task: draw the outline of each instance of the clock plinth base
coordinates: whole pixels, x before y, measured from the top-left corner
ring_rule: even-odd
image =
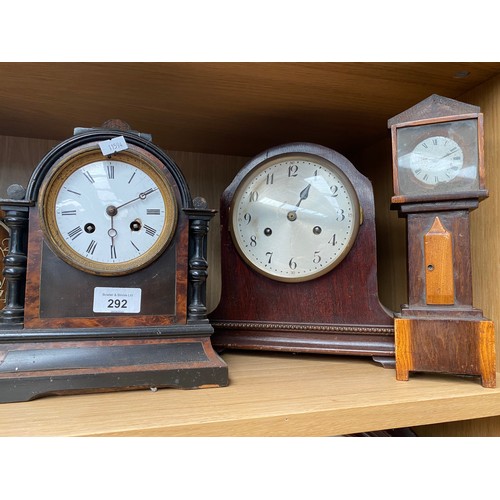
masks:
[[[212,340],[215,349],[236,349],[263,350],[300,353],[331,354],[359,356],[372,356],[376,362],[386,366],[394,356],[394,348],[393,327],[386,325],[348,325],[264,322],[211,320],[216,332]]]
[[[167,387],[186,389],[221,387],[228,385],[228,369],[226,363],[213,351],[207,325],[191,325],[189,336],[167,338],[161,331],[151,332],[143,338],[127,338],[128,331],[117,331],[115,339],[110,333],[106,336],[85,332],[86,339],[78,338],[78,331],[65,332],[64,336],[46,331],[13,334],[12,330],[0,332],[0,403],[28,401],[42,396],[141,389],[155,389]],[[75,340],[68,340],[73,335]]]
[[[482,387],[491,388],[496,387],[496,362],[494,325],[492,321],[481,319],[465,319],[395,318],[396,373],[396,379],[402,381],[408,381],[410,372],[429,372],[446,374],[480,376]]]

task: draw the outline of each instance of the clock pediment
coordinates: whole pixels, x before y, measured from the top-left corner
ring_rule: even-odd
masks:
[[[414,121],[466,114],[474,114],[480,112],[480,107],[435,94],[434,94],[399,114],[388,120],[388,127],[399,124]]]

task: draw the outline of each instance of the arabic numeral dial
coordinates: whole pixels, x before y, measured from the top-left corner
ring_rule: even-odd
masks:
[[[286,156],[265,161],[244,179],[234,195],[231,223],[231,233],[237,250],[250,267],[269,278],[281,281],[306,281],[324,274],[340,263],[350,249],[356,237],[359,224],[359,203],[354,189],[342,171],[328,161],[316,159],[306,155]]]

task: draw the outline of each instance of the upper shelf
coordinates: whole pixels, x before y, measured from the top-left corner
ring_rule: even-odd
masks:
[[[295,141],[316,142],[346,154],[386,136],[388,119],[434,93],[456,99],[465,92],[500,73],[500,63],[0,63],[0,135],[60,140],[67,138],[76,126],[89,127],[98,126],[108,119],[119,118],[128,122],[134,129],[152,134],[154,142],[164,148],[172,150],[252,156],[276,144]]]

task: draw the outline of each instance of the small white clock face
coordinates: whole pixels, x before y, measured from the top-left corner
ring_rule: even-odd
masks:
[[[410,155],[410,167],[413,174],[418,180],[427,185],[435,185],[441,183],[446,183],[452,180],[458,175],[464,164],[464,153],[458,144],[452,138],[441,136],[433,136],[419,142]]]
[[[262,163],[243,180],[234,197],[231,210],[231,230],[234,242],[241,256],[258,272],[278,281],[306,281],[324,274],[340,263],[347,254],[355,241],[360,222],[359,202],[354,189],[344,173],[336,166],[322,158],[310,155],[284,155]]]
[[[161,254],[172,236],[176,220],[176,209],[173,194],[166,180],[156,168],[139,157],[126,153],[109,159],[95,153],[72,161],[52,175],[41,194],[42,215],[49,242],[55,252],[65,260],[76,267],[92,273],[105,275],[124,274],[142,268]]]

